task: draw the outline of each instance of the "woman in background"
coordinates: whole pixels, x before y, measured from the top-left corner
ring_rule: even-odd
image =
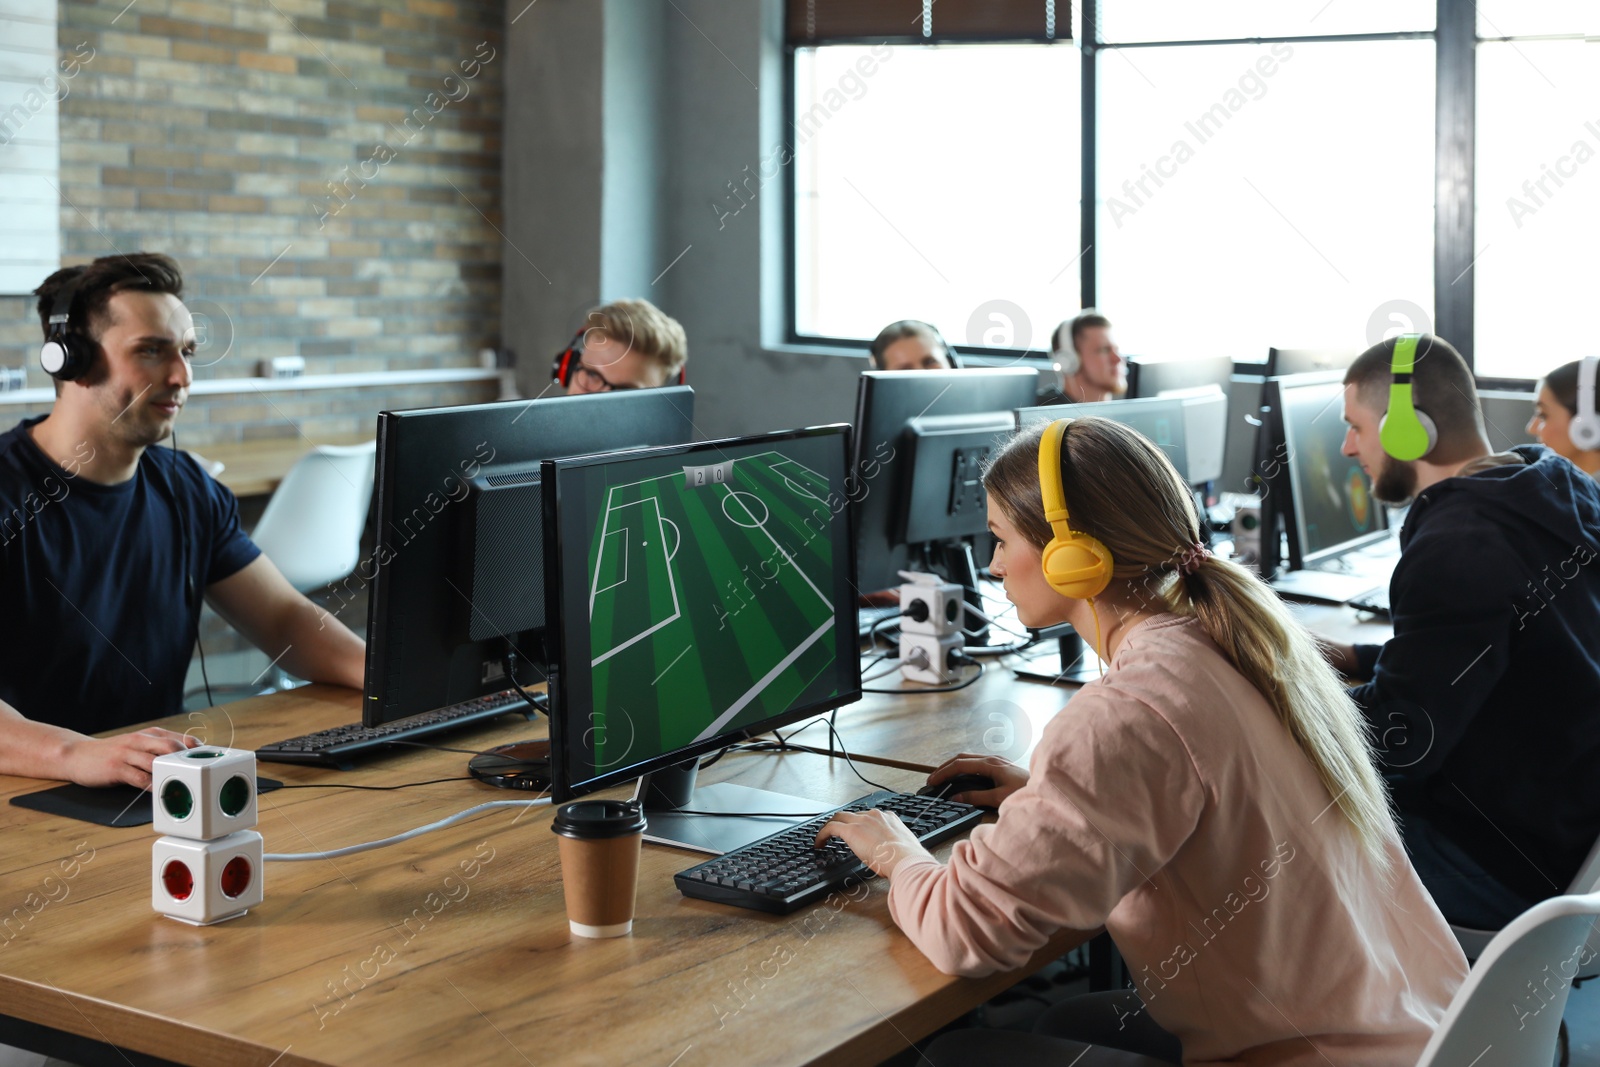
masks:
[[[959,369],[961,365],[959,356],[934,326],[922,321],[906,319],[897,321],[883,328],[871,344],[869,349],[873,369],[890,371]]]
[[[1596,364],[1600,364],[1600,357],[1588,357],[1562,365],[1539,382],[1535,402],[1535,412],[1525,429],[1544,445],[1570,461],[1592,476],[1600,479],[1600,415],[1589,415],[1597,422],[1593,429],[1587,429],[1581,422],[1574,433],[1573,423],[1579,414],[1581,396],[1586,397],[1591,413],[1600,407],[1600,399],[1595,393]],[[1580,381],[1584,363],[1592,364],[1586,389]]]

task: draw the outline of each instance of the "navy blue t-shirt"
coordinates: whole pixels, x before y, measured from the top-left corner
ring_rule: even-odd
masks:
[[[131,479],[118,485],[97,485],[77,473],[92,457],[91,445],[81,444],[64,470],[41,451],[27,431],[43,417],[25,421],[0,437],[0,697],[29,719],[93,733],[180,713],[185,676],[197,635],[200,601],[206,587],[238,572],[261,552],[240,528],[236,500],[188,455],[165,447],[146,448]]]

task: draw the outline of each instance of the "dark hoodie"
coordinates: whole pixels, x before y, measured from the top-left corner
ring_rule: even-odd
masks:
[[[1387,644],[1356,649],[1373,681],[1350,691],[1373,726],[1380,761],[1401,811],[1423,815],[1505,886],[1534,900],[1564,893],[1600,834],[1600,791],[1593,779],[1600,766],[1600,483],[1541,446],[1520,446],[1495,465],[1436,483],[1417,495],[1401,533],[1402,554],[1390,581],[1394,636]]]

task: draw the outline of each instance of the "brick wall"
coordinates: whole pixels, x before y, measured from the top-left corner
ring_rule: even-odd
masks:
[[[130,5],[61,0],[59,48],[83,62],[60,106],[63,262],[71,265],[119,251],[166,251],[185,270],[187,302],[210,321],[212,342],[195,369],[198,378],[252,376],[260,359],[303,355],[308,374],[477,365],[477,349],[498,344],[501,241],[499,234],[504,3],[499,0],[141,0]],[[182,417],[185,444],[268,436],[357,433],[382,409],[492,399],[492,383],[442,387],[366,388],[281,393],[195,396]],[[32,298],[0,297],[0,363],[28,366],[29,386],[49,385],[36,360],[40,334]],[[0,406],[0,422],[45,410]]]

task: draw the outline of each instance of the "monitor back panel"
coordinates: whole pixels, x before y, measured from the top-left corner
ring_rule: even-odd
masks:
[[[473,639],[473,619],[484,615],[480,604],[475,612],[471,592],[477,555],[473,482],[510,467],[514,471],[535,460],[602,450],[689,441],[693,432],[693,392],[687,386],[664,389],[382,413],[378,419],[378,472],[375,495],[378,546],[347,581],[370,586],[363,722],[377,725],[507,688],[502,665],[507,638]],[[537,495],[521,523],[527,567],[542,570]],[[500,515],[495,537],[515,537],[519,528],[515,515]],[[538,651],[511,637],[532,660]]]
[[[1030,369],[1007,368],[995,370],[863,372],[858,392],[854,450],[847,493],[855,505],[857,584],[862,594],[899,585],[898,572],[908,566],[908,552],[898,535],[910,485],[908,423],[912,418],[1008,411],[1035,405],[1038,373]]]

